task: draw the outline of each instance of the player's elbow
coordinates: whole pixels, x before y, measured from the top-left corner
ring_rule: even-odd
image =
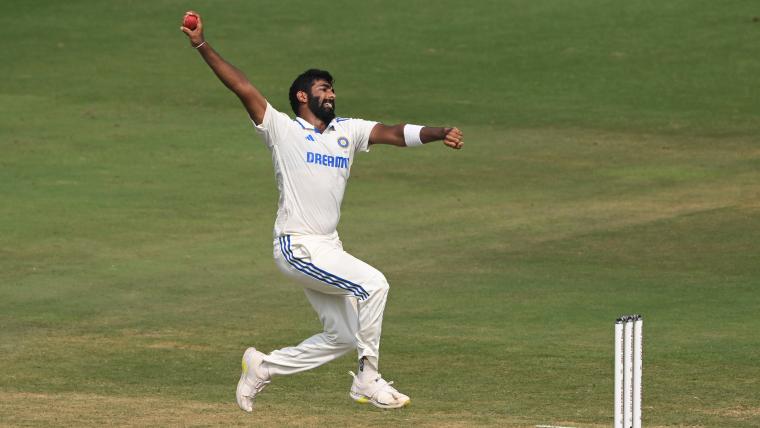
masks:
[[[241,100],[249,100],[254,98],[258,93],[255,88],[251,83],[247,81],[243,81],[235,84],[230,88]]]

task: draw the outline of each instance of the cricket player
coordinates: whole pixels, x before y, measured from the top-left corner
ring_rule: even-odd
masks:
[[[336,230],[340,215],[340,208],[353,160],[357,152],[367,152],[373,144],[386,144],[401,147],[416,147],[437,140],[454,149],[462,149],[463,135],[459,129],[402,124],[391,126],[367,120],[336,117],[336,95],[331,74],[326,71],[310,69],[296,78],[288,93],[295,120],[275,109],[242,72],[223,59],[204,38],[202,20],[196,12],[189,11],[185,14],[198,16],[195,29],[181,27],[193,46],[224,85],[238,96],[271,153],[279,196],[278,208],[274,231],[274,260],[280,271],[302,285],[307,298],[322,322],[324,330],[296,345],[265,354],[251,347],[245,351],[242,360],[242,372],[236,391],[237,404],[245,411],[252,412],[254,397],[265,388],[273,377],[292,374],[311,369],[333,360],[354,349],[358,351],[358,374],[350,373],[354,378],[348,395],[358,403],[370,403],[381,408],[399,408],[410,404],[410,398],[397,390],[378,373],[381,329],[389,285],[381,272],[344,251]]]

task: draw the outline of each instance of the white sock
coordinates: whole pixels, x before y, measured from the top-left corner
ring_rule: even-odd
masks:
[[[376,380],[379,376],[378,374],[377,361],[377,357],[362,357],[359,361],[359,368],[358,377],[360,381],[364,383]]]

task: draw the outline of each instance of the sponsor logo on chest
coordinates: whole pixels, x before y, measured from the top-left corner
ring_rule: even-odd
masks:
[[[313,148],[305,153],[305,159],[306,163],[318,165],[330,168],[345,169],[349,169],[349,158],[346,156],[342,156],[334,154],[324,153],[324,151],[330,152],[339,151],[346,155],[350,142],[347,137],[343,136],[328,135],[322,134],[317,136],[308,131],[305,137],[307,148]]]
[[[333,168],[348,169],[349,161],[348,157],[329,155],[316,152],[307,151],[306,154],[306,162],[309,163]]]

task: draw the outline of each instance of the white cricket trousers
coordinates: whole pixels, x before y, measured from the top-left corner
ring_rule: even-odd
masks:
[[[277,266],[286,276],[294,279],[304,287],[305,294],[322,322],[324,331],[313,336],[294,346],[273,351],[264,359],[271,375],[287,375],[311,369],[338,358],[353,349],[358,349],[358,358],[369,357],[377,365],[384,308],[386,303],[389,285],[383,274],[373,267],[344,251],[337,233],[329,235],[294,236],[284,235],[274,241],[274,258]]]

